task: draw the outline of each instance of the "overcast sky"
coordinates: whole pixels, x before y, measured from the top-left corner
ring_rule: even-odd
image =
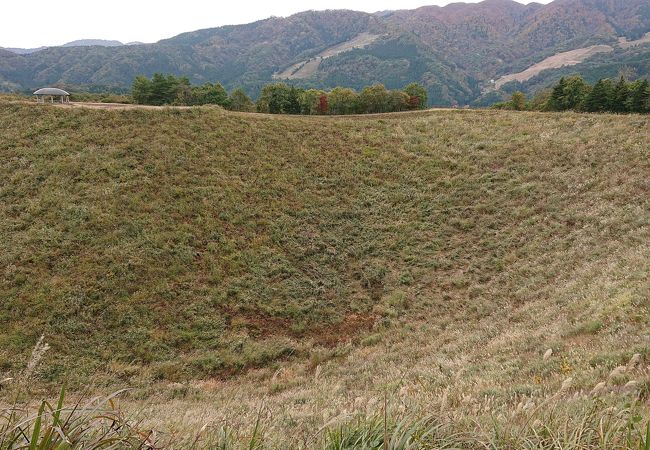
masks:
[[[187,0],[173,1],[116,0],[97,2],[90,0],[4,0],[0,8],[2,23],[0,27],[0,47],[16,47],[27,48],[59,45],[76,39],[109,39],[130,42],[134,41],[153,42],[184,32],[230,24],[246,23],[272,16],[287,16],[304,10],[349,9],[371,12],[396,9],[409,9],[431,4],[444,5],[452,2],[448,0],[305,0],[299,1],[277,0]],[[541,3],[547,3],[551,0],[537,0]],[[527,0],[517,0],[523,3],[531,3]],[[465,0],[474,3],[479,0]]]

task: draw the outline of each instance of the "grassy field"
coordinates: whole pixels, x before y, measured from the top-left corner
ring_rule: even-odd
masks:
[[[650,407],[650,117],[636,116],[526,113],[495,111],[443,111],[360,117],[275,117],[229,113],[216,108],[100,110],[56,107],[0,99],[0,379],[13,378],[0,393],[6,405],[16,399],[27,410],[38,398],[53,397],[65,382],[73,405],[83,395],[107,394],[124,387],[119,409],[134,430],[159,430],[149,438],[176,448],[242,445],[254,448],[643,448]],[[32,349],[42,334],[50,347],[37,366],[26,369]]]

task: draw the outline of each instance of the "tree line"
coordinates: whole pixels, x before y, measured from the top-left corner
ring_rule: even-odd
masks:
[[[557,111],[565,111],[569,110],[587,112],[636,113],[650,113],[650,83],[643,78],[632,82],[627,81],[621,76],[617,82],[610,79],[601,79],[592,86],[579,76],[563,77],[551,89],[544,91],[537,95],[529,102],[523,93],[515,92],[509,101],[494,104],[492,108],[499,109]]]
[[[256,105],[257,112],[276,114],[292,114],[315,115],[333,114],[337,115],[383,113],[425,109],[428,101],[427,91],[424,87],[416,83],[411,83],[402,90],[390,90],[381,84],[365,87],[359,92],[349,88],[337,87],[329,91],[314,89],[302,89],[282,83],[275,83],[264,86]]]
[[[202,85],[192,86],[188,77],[178,77],[157,73],[150,79],[144,76],[135,77],[132,87],[132,96],[135,103],[139,104],[160,106],[165,105],[178,105],[189,106],[215,104],[234,111],[254,111],[255,105],[243,90],[239,88],[234,90],[229,94],[219,82],[215,84],[208,82]]]
[[[150,105],[185,105],[189,106],[215,104],[230,110],[277,114],[334,115],[381,113],[425,109],[428,102],[427,89],[416,83],[411,83],[402,90],[390,90],[381,84],[366,87],[359,92],[349,88],[337,87],[329,91],[299,88],[283,83],[274,83],[264,86],[255,104],[240,87],[229,94],[221,84],[206,83],[202,85],[192,85],[187,77],[178,77],[157,73],[150,79],[142,75],[135,78],[132,88],[132,96],[135,103]]]

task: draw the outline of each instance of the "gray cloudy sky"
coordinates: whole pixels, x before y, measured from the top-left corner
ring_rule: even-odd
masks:
[[[372,12],[393,9],[409,9],[431,4],[446,5],[451,0],[304,0],[299,2],[283,0],[232,0],[228,1],[192,0],[168,1],[116,0],[97,2],[90,0],[7,0],[0,8],[2,19],[0,30],[0,47],[31,47],[59,45],[77,39],[113,39],[125,42],[137,41],[154,42],[183,32],[229,24],[247,23],[272,16],[286,16],[303,10],[350,9]],[[530,3],[530,0],[518,0],[522,3]],[[547,3],[551,0],[537,0],[541,3]],[[48,13],[52,13],[52,19],[46,19]],[[474,3],[479,0],[465,0]]]

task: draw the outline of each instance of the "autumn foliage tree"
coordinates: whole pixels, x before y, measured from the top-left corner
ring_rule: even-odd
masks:
[[[428,102],[428,94],[425,88],[421,85],[417,83],[411,83],[405,87],[404,92],[409,96],[407,103],[408,105],[408,109],[414,110],[419,109],[426,109]]]
[[[327,94],[322,94],[319,99],[318,110],[317,109],[318,113],[319,114],[323,115],[328,113],[329,109],[329,104]]]

